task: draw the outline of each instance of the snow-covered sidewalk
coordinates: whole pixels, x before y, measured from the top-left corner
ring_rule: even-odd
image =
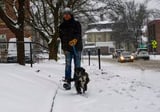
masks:
[[[73,85],[72,91],[67,91],[63,90],[61,80],[64,75],[64,61],[62,60],[57,63],[52,61],[48,61],[43,63],[37,64],[34,65],[34,68],[24,67],[17,65],[0,65],[1,74],[0,83],[1,81],[0,90],[1,90],[0,97],[1,100],[0,105],[0,110],[3,112],[49,112],[53,101],[53,97],[58,87],[58,91],[54,103],[53,108],[53,112],[101,112],[160,112],[160,73],[156,71],[143,71],[139,69],[123,66],[119,64],[102,63],[102,70],[98,70],[97,63],[96,61],[92,61],[91,66],[86,65],[87,61],[84,60],[83,66],[87,71],[90,75],[91,82],[89,83],[89,87],[88,91],[85,96],[77,95]]]
[[[59,90],[57,97],[55,101],[54,111],[53,112],[86,112],[159,112],[160,110],[160,74],[159,72],[149,71],[143,71],[136,69],[132,69],[134,68],[120,66],[115,64],[103,63],[103,70],[98,70],[98,68],[94,62],[93,62],[91,67],[84,65],[86,64],[82,65],[86,68],[90,75],[91,79],[91,81],[89,85],[89,89],[88,93],[84,96],[76,95],[76,93],[74,89],[70,91],[67,92],[62,90]]]
[[[4,64],[0,64],[0,111],[3,112],[48,112],[51,110],[51,106],[53,99],[54,94],[57,87],[47,76],[44,76],[42,77],[43,74],[37,72],[29,67],[25,67],[17,65],[12,64],[10,65]]]

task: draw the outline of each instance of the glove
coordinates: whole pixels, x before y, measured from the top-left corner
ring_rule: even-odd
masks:
[[[74,39],[70,41],[69,44],[71,46],[75,46],[77,43],[77,39]]]

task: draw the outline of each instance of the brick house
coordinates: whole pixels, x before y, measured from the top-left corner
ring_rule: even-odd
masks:
[[[149,44],[149,48],[150,52],[156,51],[155,50],[156,50],[157,53],[160,54],[160,19],[155,19],[157,20],[154,20],[148,23],[148,30]],[[158,47],[156,48],[157,49],[153,50],[151,44],[152,40],[156,40],[158,43]]]
[[[15,36],[5,24],[0,18],[0,38],[6,38],[6,40],[9,40],[11,38],[15,38]],[[3,7],[6,12],[8,16],[12,17],[13,20],[16,18],[15,15],[13,8],[10,4],[10,2],[13,2],[13,0],[6,0],[8,1],[4,0],[1,0],[0,3],[1,7]],[[24,36],[26,37],[30,37],[32,34],[32,28],[30,26],[26,25],[25,26],[24,30],[25,29],[24,35],[25,34]],[[27,3],[26,1],[26,8],[29,7],[29,0],[28,1]],[[28,16],[27,13],[26,16]]]

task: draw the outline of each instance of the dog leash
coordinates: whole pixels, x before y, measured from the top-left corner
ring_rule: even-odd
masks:
[[[72,46],[74,54],[76,57],[78,55],[76,50],[75,46]]]

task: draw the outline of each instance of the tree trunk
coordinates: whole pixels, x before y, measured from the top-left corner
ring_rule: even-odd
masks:
[[[58,55],[57,57],[58,51],[58,43],[57,38],[53,38],[52,42],[48,45],[49,49],[49,59],[52,60],[52,59],[57,61],[58,59]]]
[[[25,11],[25,6],[26,0],[19,0],[16,2],[17,4],[18,16],[16,19],[12,19],[15,17],[10,17],[6,14],[6,10],[5,12],[0,6],[0,17],[11,31],[14,33],[17,39],[17,62],[21,65],[25,65],[25,60],[24,45],[24,27]],[[12,20],[16,20],[18,22],[16,23]],[[18,25],[19,27],[20,28],[15,27],[15,25]],[[16,14],[15,16],[17,16]]]
[[[23,36],[24,38],[23,32],[24,31],[16,33],[15,33],[17,40],[17,62],[21,65],[25,65],[25,55],[24,50],[25,52],[24,47],[24,40]]]
[[[54,11],[54,28],[55,32],[53,36],[52,41],[48,46],[49,46],[49,59],[53,59],[57,61],[58,59],[58,55],[57,57],[58,51],[58,43],[57,39],[59,35],[58,25],[59,21],[59,9],[60,5],[59,7],[60,3],[59,5],[57,2],[56,7]]]
[[[18,18],[18,23],[19,27],[18,32],[15,32],[15,33],[17,40],[18,44],[17,42],[17,59],[19,60],[17,60],[20,65],[25,65],[25,57],[24,42],[24,27],[25,13],[25,8],[24,10],[25,6],[25,0],[18,0],[19,7],[18,10],[18,16],[17,20]]]

